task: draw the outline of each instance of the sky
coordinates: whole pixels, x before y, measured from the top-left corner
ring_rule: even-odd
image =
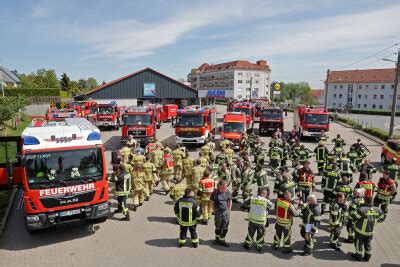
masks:
[[[185,79],[192,68],[196,68],[203,63],[218,63],[236,60],[248,60],[252,62],[263,58],[271,66],[271,81],[295,82],[306,81],[314,88],[322,88],[327,68],[332,70],[394,67],[394,63],[380,60],[384,57],[395,60],[397,47],[392,45],[400,42],[400,1],[378,0],[333,0],[293,1],[248,0],[244,1],[228,0],[204,0],[200,1],[178,0],[116,1],[94,0],[77,1],[71,0],[3,0],[0,11],[0,64],[12,70],[16,69],[20,73],[30,73],[41,67],[55,70],[59,76],[64,72],[73,79],[93,77],[100,81],[110,81],[146,67],[150,67],[176,79]],[[381,50],[385,51],[362,61],[358,61]]]

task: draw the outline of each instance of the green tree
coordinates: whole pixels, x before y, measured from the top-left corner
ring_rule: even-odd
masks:
[[[308,103],[305,103],[310,101],[311,92],[311,88],[307,82],[300,82],[296,83],[287,83],[283,89],[281,94],[283,99],[289,100],[294,104],[298,99],[300,103],[306,104]]]
[[[86,82],[87,87],[89,90],[95,88],[99,86],[97,80],[95,78],[91,77],[87,79]]]
[[[70,87],[70,83],[71,81],[70,79],[65,72],[61,75],[60,83],[59,81],[61,88],[61,90],[65,91],[69,91]]]
[[[75,96],[81,93],[82,91],[79,86],[79,82],[74,81],[70,81],[69,88],[69,93],[71,97]]]
[[[36,71],[37,72],[33,72],[27,75],[25,74],[21,74],[20,77],[20,85],[19,87],[23,89],[29,89],[50,88],[60,88],[60,85],[57,78],[55,71],[51,69],[47,70],[43,68],[41,68]]]
[[[78,87],[80,91],[86,91],[87,87],[87,81],[84,79],[82,78],[78,80],[77,83]]]

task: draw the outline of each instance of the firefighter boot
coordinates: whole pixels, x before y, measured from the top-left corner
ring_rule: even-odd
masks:
[[[121,221],[130,221],[130,216],[129,212],[127,212],[124,218],[121,219]]]
[[[369,262],[370,259],[372,255],[370,254],[365,254],[363,258],[363,261],[368,262]]]

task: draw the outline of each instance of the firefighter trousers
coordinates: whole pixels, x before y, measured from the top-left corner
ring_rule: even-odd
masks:
[[[305,231],[305,227],[303,224],[301,227],[301,232],[300,230],[301,235],[305,240],[304,251],[311,254],[313,250],[314,246],[314,239],[315,233],[313,232],[307,232]]]
[[[270,159],[270,163],[271,171],[273,172],[277,172],[279,167],[280,167],[280,159]]]
[[[149,197],[152,193],[153,195],[153,180],[149,181],[145,181],[145,190],[144,192],[146,197]]]
[[[337,226],[333,227],[331,227],[330,234],[330,245],[337,246],[338,246],[338,242],[341,232],[341,227]]]
[[[265,225],[257,224],[250,222],[249,221],[248,229],[248,233],[246,237],[244,242],[245,244],[245,246],[250,247],[255,241],[257,249],[258,248],[261,248],[264,244],[265,243],[264,239],[265,235]],[[256,233],[256,238],[254,241],[254,236]]]
[[[364,257],[369,259],[371,257],[372,253],[372,245],[371,247],[372,240],[372,236],[366,236],[356,232],[355,235],[355,243],[354,241],[355,247],[355,252],[356,256],[358,259],[362,259],[363,255],[363,253],[365,253]]]
[[[164,170],[161,174],[161,184],[162,188],[165,192],[169,192],[170,188],[169,182],[170,180],[170,176],[171,174],[169,170]]]
[[[374,200],[374,206],[379,207],[379,205],[384,214],[384,217],[385,219],[388,212],[388,207],[390,203],[390,201],[387,201],[383,199],[381,199],[377,197],[375,197]]]
[[[144,191],[143,189],[141,190],[135,190],[132,192],[133,198],[133,206],[136,207],[141,206],[144,202]]]
[[[317,162],[318,173],[321,174],[322,174],[324,169],[325,163],[326,162]]]
[[[182,173],[183,167],[180,165],[174,165],[174,178],[178,181],[180,181],[182,178]]]
[[[118,210],[122,212],[124,216],[125,215],[126,216],[128,212],[128,208],[126,206],[126,202],[127,196],[119,196],[117,197],[118,205]]]
[[[281,243],[282,241],[283,243],[283,250],[286,251],[291,249],[291,226],[287,227],[277,224],[275,224],[275,227],[276,233],[274,237],[274,247],[276,248],[280,247]]]
[[[196,224],[192,226],[182,226],[181,224],[180,228],[179,243],[181,245],[187,244],[186,243],[187,231],[189,230],[191,236],[191,240],[192,244],[198,244],[199,242],[198,235],[196,227],[197,227],[197,224]]]
[[[203,221],[207,221],[211,218],[212,210],[211,201],[209,200],[202,200],[201,203],[202,215]]]
[[[354,239],[355,235],[354,227],[353,223],[354,223],[353,221],[349,219],[347,223],[346,227],[348,234],[348,239],[350,240]]]
[[[311,189],[310,187],[299,186],[298,188],[299,190],[298,189],[299,194],[299,198],[304,202],[302,203],[306,203],[307,201],[307,197],[309,196]]]
[[[241,185],[240,181],[232,181],[232,198],[233,200],[237,200],[239,193],[240,185]]]
[[[215,239],[219,241],[225,241],[225,238],[228,231],[229,221],[229,217],[223,214],[219,214],[221,215],[215,215]]]

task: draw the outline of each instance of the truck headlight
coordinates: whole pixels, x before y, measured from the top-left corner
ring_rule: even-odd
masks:
[[[32,216],[27,216],[26,218],[27,222],[36,222],[40,220],[40,217],[36,215]]]

